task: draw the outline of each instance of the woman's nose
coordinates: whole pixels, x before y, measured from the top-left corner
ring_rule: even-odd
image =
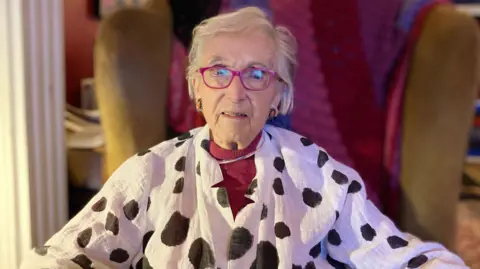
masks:
[[[231,101],[235,103],[242,101],[246,96],[246,90],[241,81],[239,76],[235,76],[227,89],[225,89],[226,93],[226,94]]]

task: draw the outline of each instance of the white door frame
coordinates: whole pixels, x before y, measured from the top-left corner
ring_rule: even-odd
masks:
[[[23,256],[32,246],[43,244],[51,235],[65,224],[68,218],[67,184],[65,138],[63,125],[65,97],[64,44],[63,0],[0,0],[0,268],[18,268]]]

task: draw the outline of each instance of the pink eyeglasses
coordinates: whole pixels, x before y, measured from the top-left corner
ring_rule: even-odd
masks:
[[[235,76],[239,77],[242,84],[245,89],[253,91],[261,91],[268,88],[273,78],[276,78],[280,81],[282,81],[276,73],[276,72],[266,68],[248,67],[239,71],[235,70],[219,65],[200,68],[198,69],[201,74],[205,85],[213,89],[223,89],[229,87]]]

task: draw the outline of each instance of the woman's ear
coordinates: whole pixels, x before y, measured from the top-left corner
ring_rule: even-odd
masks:
[[[281,99],[281,95],[279,94],[277,95],[276,95],[271,105],[271,108],[273,108],[277,110],[277,111],[281,108],[279,107]]]

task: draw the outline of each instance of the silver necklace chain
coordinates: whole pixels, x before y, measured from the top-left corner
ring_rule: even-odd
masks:
[[[218,160],[218,163],[221,164],[226,164],[235,162],[246,159],[256,154],[260,149],[263,144],[264,140],[263,135],[261,139],[261,140],[257,146],[257,148],[252,152],[243,156],[238,157],[234,159],[224,160]]]

